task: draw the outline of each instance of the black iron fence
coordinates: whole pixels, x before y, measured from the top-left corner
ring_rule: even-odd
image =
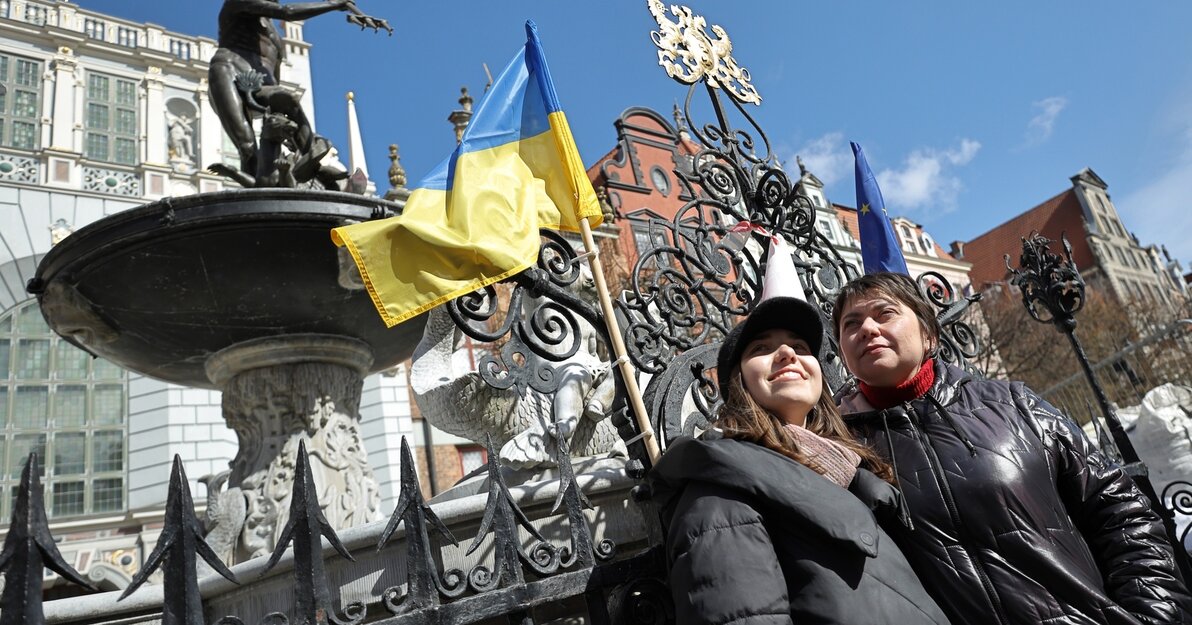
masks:
[[[489,440],[488,490],[482,521],[466,552],[470,555],[483,542],[493,544],[491,559],[465,570],[446,567],[440,553],[447,544],[459,546],[459,541],[422,497],[409,446],[402,438],[402,488],[399,501],[375,549],[404,549],[404,558],[390,559],[401,582],[371,599],[338,606],[329,585],[322,544],[325,538],[342,559],[354,560],[322,514],[304,443],[297,450],[289,521],[261,576],[292,552],[293,606],[276,605],[274,611],[248,623],[326,625],[505,622],[520,625],[551,621],[558,617],[581,618],[590,624],[670,622],[669,593],[661,579],[664,569],[657,547],[621,555],[612,539],[595,540],[584,511],[592,506],[576,481],[565,440],[557,447],[558,489],[551,515],[561,517],[568,530],[564,545],[545,538],[530,522],[505,483],[503,465]],[[164,600],[160,614],[163,625],[245,625],[240,615],[208,615],[199,586],[196,565],[199,557],[230,582],[243,583],[216,556],[204,540],[181,460],[175,457],[163,530],[157,545],[120,599],[134,594],[158,570],[164,575]],[[32,453],[25,464],[10,528],[0,555],[0,569],[6,580],[0,604],[0,625],[39,625],[45,622],[42,599],[42,568],[47,567],[76,585],[95,590],[59,555],[46,518],[38,459]],[[108,615],[98,614],[86,622],[120,622],[126,617],[115,604]],[[400,524],[404,526],[404,541],[390,546],[390,540]]]
[[[1091,365],[1108,399],[1120,408],[1139,405],[1148,391],[1164,384],[1192,385],[1192,320],[1177,320],[1162,328]],[[1093,391],[1084,373],[1076,373],[1044,390],[1041,395],[1058,408],[1082,422],[1089,420],[1089,398],[1093,397]]]

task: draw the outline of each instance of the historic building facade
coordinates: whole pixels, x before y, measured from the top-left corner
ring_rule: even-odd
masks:
[[[206,75],[217,42],[94,12],[65,1],[0,0],[0,267],[0,489],[0,523],[6,524],[12,509],[12,492],[29,451],[39,453],[51,527],[67,560],[104,589],[124,587],[156,542],[173,455],[180,455],[192,480],[226,470],[237,449],[236,435],[225,426],[218,391],[176,386],[133,373],[80,351],[51,332],[24,286],[53,244],[99,219],[163,197],[223,190],[224,180],[203,170],[215,162],[235,163],[236,155],[208,101]],[[362,434],[381,492],[383,511],[397,499],[400,435],[411,430],[405,373],[397,371],[366,379],[361,408]],[[302,91],[304,108],[314,120],[309,53],[300,23],[283,24],[287,56],[282,82]],[[201,506],[206,490],[192,482],[195,499]],[[47,596],[55,596],[55,575],[47,576]]]
[[[1111,295],[1120,302],[1144,302],[1175,310],[1187,303],[1188,285],[1181,278],[1183,270],[1178,260],[1173,260],[1164,247],[1152,244],[1144,245],[1126,228],[1108,192],[1108,185],[1092,169],[1086,168],[1070,178],[1071,187],[968,242],[952,243],[952,254],[973,264],[972,276],[974,284],[981,289],[1006,282],[1009,275],[1003,259],[1007,254],[1015,267],[1022,252],[1021,237],[1037,232],[1056,242],[1065,235],[1072,246],[1072,258],[1087,282]],[[1052,246],[1052,252],[1061,252],[1058,243]]]

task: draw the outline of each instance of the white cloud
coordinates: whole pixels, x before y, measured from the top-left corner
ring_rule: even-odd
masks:
[[[888,208],[892,215],[904,211],[930,209],[940,212],[948,212],[956,208],[958,195],[964,188],[960,179],[952,173],[952,168],[966,165],[974,159],[981,146],[978,141],[965,138],[954,148],[942,150],[926,148],[913,151],[906,158],[902,167],[898,169],[885,169],[875,174]]]
[[[1053,96],[1032,103],[1032,107],[1039,111],[1028,123],[1025,141],[1027,146],[1037,145],[1047,140],[1053,132],[1056,120],[1069,102],[1066,98],[1059,96]]]
[[[959,166],[964,165],[971,161],[976,155],[982,145],[977,141],[965,138],[961,140],[960,146],[957,149],[945,151],[944,155],[951,164]]]
[[[853,167],[852,155],[851,150],[845,141],[841,132],[832,132],[810,141],[803,145],[796,153],[803,161],[808,170],[822,181],[826,186],[830,186],[850,175]]]
[[[1183,144],[1177,155],[1166,168],[1160,169],[1152,180],[1116,199],[1114,203],[1120,212],[1127,227],[1137,234],[1142,245],[1165,244],[1173,258],[1183,262],[1186,270],[1192,261],[1192,240],[1187,235],[1192,229],[1192,127],[1188,127],[1179,139]]]

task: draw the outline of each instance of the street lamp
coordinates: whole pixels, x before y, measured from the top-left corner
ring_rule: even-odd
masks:
[[[1085,283],[1072,259],[1072,247],[1062,234],[1063,257],[1050,251],[1049,246],[1052,241],[1037,232],[1033,232],[1022,240],[1022,251],[1019,270],[1011,267],[1009,254],[1005,255],[1006,268],[1013,274],[1012,283],[1021,290],[1023,304],[1032,318],[1043,323],[1052,323],[1067,336],[1093,391],[1124,464],[1124,470],[1150,500],[1163,521],[1185,581],[1192,578],[1192,566],[1188,561],[1188,555],[1177,535],[1172,513],[1157,494],[1149,479],[1147,467],[1139,457],[1096,377],[1085,351],[1075,333],[1076,323],[1075,315],[1086,303]],[[1179,323],[1192,323],[1192,319],[1184,319]]]

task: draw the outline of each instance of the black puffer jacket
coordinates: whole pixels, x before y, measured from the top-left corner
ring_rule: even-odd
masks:
[[[839,403],[851,430],[894,464],[915,529],[888,527],[930,592],[953,621],[976,625],[1099,624],[1169,624],[1190,622],[1188,593],[1176,576],[1171,548],[1160,520],[1133,482],[1094,448],[1077,425],[1020,383],[973,379],[960,369],[936,362],[934,387],[922,398],[894,408],[876,411],[857,390],[844,395]]]
[[[855,496],[806,467],[758,445],[727,439],[709,441],[684,439],[674,442],[650,475],[652,491],[666,525],[670,583],[679,624],[803,625],[807,623],[941,625],[948,622],[921,586],[894,542],[879,528],[870,509]],[[894,501],[895,489],[866,471],[859,471],[853,489],[873,499],[874,506],[889,507]]]

